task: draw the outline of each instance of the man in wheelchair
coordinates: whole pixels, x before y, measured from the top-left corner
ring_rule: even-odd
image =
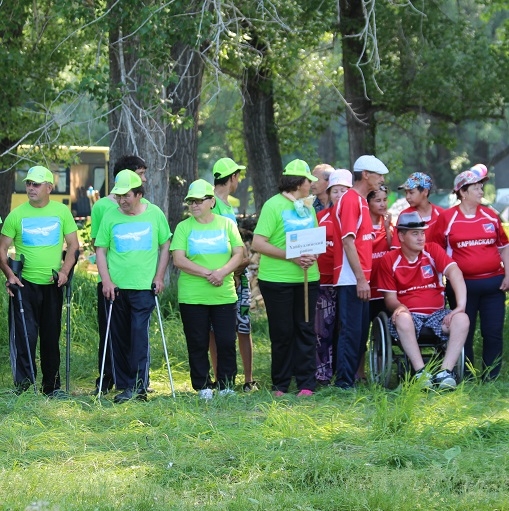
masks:
[[[453,369],[462,351],[469,330],[469,319],[465,312],[466,300],[466,289],[462,273],[458,266],[437,243],[425,243],[425,230],[427,226],[417,212],[401,213],[396,224],[397,234],[401,247],[387,253],[380,263],[378,279],[379,289],[384,295],[385,303],[391,315],[389,322],[389,333],[398,339],[414,370],[416,379],[421,380],[426,387],[436,386],[440,389],[454,389],[457,383]],[[447,341],[447,347],[439,373],[433,376],[426,371],[424,361],[417,340],[424,326],[430,329],[442,340]],[[450,283],[455,293],[457,305],[453,310],[445,309],[443,278],[444,274]]]

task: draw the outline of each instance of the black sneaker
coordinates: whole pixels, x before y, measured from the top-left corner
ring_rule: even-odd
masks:
[[[250,392],[255,391],[260,389],[258,382],[254,381],[250,381],[252,382],[247,382],[243,384],[243,391],[246,392]]]
[[[110,376],[104,376],[103,379],[102,386],[102,390],[100,393],[99,385],[100,381],[100,377],[96,379],[96,386],[93,392],[92,391],[92,395],[97,396],[101,393],[104,395],[108,394],[113,388],[114,384],[113,378]]]
[[[30,389],[30,388],[33,384],[28,380],[24,380],[24,381],[15,383],[14,388],[14,392],[16,395],[20,395]]]
[[[454,390],[457,385],[456,379],[454,375],[451,371],[444,369],[437,374],[433,379],[433,384],[438,387],[439,390]]]
[[[125,389],[121,394],[116,395],[113,401],[116,403],[121,403],[129,401],[133,399],[143,401],[147,401],[147,393],[145,389],[139,389],[135,390],[129,389]]]
[[[61,389],[59,388],[60,389],[55,389],[49,392],[43,392],[48,398],[53,399],[65,399],[69,397],[67,393]]]

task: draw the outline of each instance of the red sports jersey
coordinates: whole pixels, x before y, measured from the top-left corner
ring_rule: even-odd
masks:
[[[355,239],[355,245],[358,255],[361,267],[368,283],[370,279],[372,260],[373,229],[367,202],[355,189],[349,189],[346,193],[342,195],[333,208],[333,221],[336,232],[336,239],[342,240],[349,235],[353,235]],[[334,285],[357,285],[357,280],[350,266],[342,245],[334,250]]]
[[[332,219],[332,214],[333,212],[332,208],[327,208],[317,213],[317,217],[319,226],[326,226],[326,252],[319,255],[318,258],[318,265],[320,273],[320,285],[333,285],[334,250],[334,247],[341,246],[341,240],[335,240],[335,231]]]
[[[383,296],[378,290],[377,274],[381,259],[389,250],[389,245],[383,217],[380,217],[380,221],[378,225],[373,225],[374,234],[374,238],[372,250],[372,268],[370,284],[371,286],[371,300],[383,298]]]
[[[382,258],[378,271],[378,290],[382,292],[396,292],[398,300],[412,312],[424,314],[431,314],[436,311],[444,308],[444,289],[442,275],[450,265],[455,263],[437,243],[426,243],[424,248],[415,261],[411,262],[406,259],[400,248],[390,251]]]
[[[445,248],[447,252],[458,264],[463,273],[465,279],[480,279],[504,274],[499,249],[509,245],[509,241],[498,216],[494,210],[485,206],[479,205],[474,217],[468,219],[458,206],[445,211],[440,216],[432,239]]]
[[[426,240],[428,242],[432,241],[434,236],[437,221],[440,216],[445,210],[444,208],[434,205],[432,205],[431,219],[427,220],[423,219],[426,223],[428,225],[428,229],[425,230]],[[400,248],[400,243],[399,239],[397,235],[392,238],[391,248]],[[404,210],[400,212],[400,214],[404,213],[417,212],[417,209],[413,207],[409,207]]]

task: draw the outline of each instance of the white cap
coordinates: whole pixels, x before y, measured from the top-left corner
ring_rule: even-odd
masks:
[[[379,174],[385,174],[390,173],[388,169],[382,161],[372,155],[363,155],[358,158],[355,162],[353,168],[354,172],[359,172],[366,171],[373,172]]]
[[[336,185],[340,185],[351,188],[352,186],[352,174],[349,170],[345,169],[336,169],[330,174],[328,183],[327,190]]]

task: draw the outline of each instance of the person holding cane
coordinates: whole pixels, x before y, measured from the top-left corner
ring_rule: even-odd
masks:
[[[102,219],[95,243],[97,251],[97,263],[102,282],[102,291],[106,300],[114,302],[111,317],[111,335],[117,389],[125,389],[114,398],[114,402],[121,403],[134,399],[146,401],[149,373],[149,341],[148,337],[150,316],[155,306],[155,294],[162,292],[164,285],[164,274],[169,261],[169,250],[171,234],[165,214],[154,204],[141,202],[144,192],[141,178],[136,172],[126,169],[117,174],[112,192],[116,196],[119,207],[107,212]]]
[[[306,254],[290,259],[286,259],[286,233],[293,231],[317,227],[316,214],[313,207],[313,197],[309,196],[311,183],[318,179],[311,174],[308,164],[304,161],[298,159],[290,162],[285,168],[280,180],[279,193],[267,201],[262,208],[253,238],[252,249],[261,254],[259,271],[258,275],[260,288],[266,307],[271,345],[271,373],[274,396],[279,397],[287,393],[293,376],[295,377],[299,397],[312,395],[315,389],[316,353],[316,338],[314,328],[314,318],[319,286],[319,273],[315,255]],[[307,305],[305,298],[305,287],[306,273],[307,277]]]

